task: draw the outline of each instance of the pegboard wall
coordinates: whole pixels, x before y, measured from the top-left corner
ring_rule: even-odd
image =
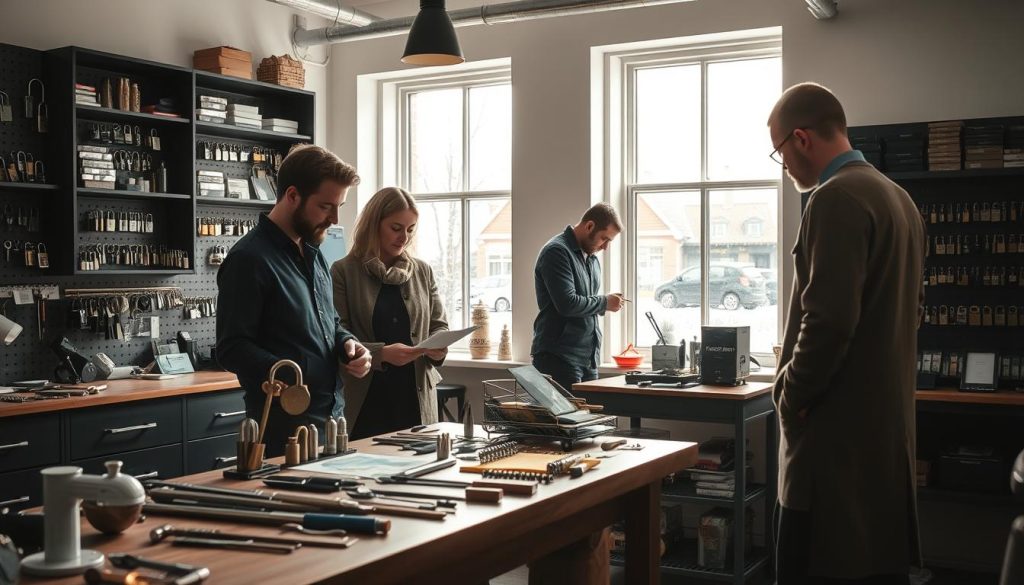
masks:
[[[79,302],[64,297],[66,289],[179,287],[185,297],[217,298],[217,265],[209,265],[210,252],[218,246],[230,249],[242,235],[201,236],[199,218],[251,228],[269,207],[210,204],[202,199],[152,199],[78,194],[67,184],[44,187],[0,183],[0,292],[10,287],[59,286],[61,300],[45,302],[45,322],[38,304],[15,305],[13,298],[0,298],[6,316],[25,328],[10,346],[0,346],[0,383],[50,377],[58,359],[49,347],[55,338],[65,337],[87,358],[103,351],[118,365],[144,365],[152,360],[149,336],[117,340],[82,329],[70,319]],[[93,123],[111,123],[84,110],[76,123],[64,126],[51,124],[49,134],[36,132],[36,120],[24,117],[24,97],[29,79],[62,79],[48,68],[61,67],[60,61],[44,58],[44,52],[0,44],[0,90],[8,93],[15,118],[9,123],[0,122],[0,155],[6,160],[10,151],[33,152],[36,160],[46,160],[51,181],[72,182],[76,174],[73,152],[64,152],[76,137],[81,144],[101,145],[88,137]],[[188,250],[194,274],[119,274],[102,271],[71,276],[52,274],[43,268],[23,266],[24,242],[62,242],[77,263],[79,246],[102,244],[130,245],[153,244]],[[165,159],[170,170],[169,183],[171,193],[194,193],[195,170],[221,170],[228,178],[249,179],[252,162],[209,161],[187,153],[193,136],[189,125],[175,125],[172,130],[141,120],[138,126],[145,135],[155,126],[163,141],[161,152],[155,152],[146,146],[111,144],[111,148],[152,154],[155,165]],[[116,60],[103,56],[66,73],[65,78],[97,86],[109,74],[123,74],[141,82],[145,104],[147,95],[179,95],[183,114],[190,115],[192,89],[147,73],[146,67],[126,58],[123,69]],[[140,312],[139,317],[159,316],[160,340],[172,340],[178,331],[188,331],[197,344],[200,357],[208,357],[216,339],[216,316],[188,319],[181,308]],[[90,212],[111,210],[117,220],[122,212],[153,214],[154,233],[93,231],[89,216]],[[257,97],[196,87],[195,94],[228,96],[232,102],[260,106],[265,115],[285,117],[294,107],[274,89],[263,89]],[[286,153],[289,145],[276,140],[200,137],[195,142],[208,141]],[[306,95],[302,108],[310,113],[301,123],[312,128],[312,94]],[[31,210],[37,210],[32,231],[18,219],[33,215]],[[5,241],[12,242],[12,262],[6,262]],[[58,159],[67,167],[62,174],[54,171]],[[58,213],[74,220],[62,223],[54,219]],[[75,235],[66,234],[63,226],[73,226]],[[50,119],[54,118],[56,106],[50,102]],[[21,243],[22,251],[14,252],[14,242]],[[37,83],[32,93],[41,98]],[[7,210],[14,219],[7,225]],[[47,86],[47,100],[51,100],[51,88]]]

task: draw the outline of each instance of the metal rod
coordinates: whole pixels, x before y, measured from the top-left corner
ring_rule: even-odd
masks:
[[[685,0],[522,0],[513,2],[449,11],[449,16],[456,27],[484,24],[490,25],[511,22],[563,16],[678,3]],[[302,48],[405,34],[411,28],[415,15],[373,22],[363,27],[341,26],[313,29],[296,29],[293,33],[293,44]]]

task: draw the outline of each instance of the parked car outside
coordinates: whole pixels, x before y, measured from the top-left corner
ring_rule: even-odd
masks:
[[[766,290],[766,280],[760,271],[752,265],[735,262],[712,262],[709,268],[709,299],[712,307],[721,306],[728,310],[735,310],[742,306],[749,310],[770,302]],[[654,298],[665,308],[672,308],[688,306],[699,306],[701,301],[701,275],[700,266],[693,266],[686,269],[675,278],[655,288]]]
[[[778,302],[778,288],[777,273],[774,269],[760,268],[758,269],[765,279],[766,294],[770,305],[776,305]]]
[[[493,275],[484,278],[471,281],[470,290],[471,305],[475,305],[481,301],[486,306],[498,312],[511,311],[511,275]]]

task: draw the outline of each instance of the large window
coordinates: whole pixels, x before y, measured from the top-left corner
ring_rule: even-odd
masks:
[[[667,336],[675,340],[699,337],[701,325],[750,325],[752,351],[768,353],[780,337],[775,278],[778,264],[778,204],[782,170],[765,154],[772,149],[765,121],[781,90],[781,59],[777,40],[735,45],[730,50],[691,48],[622,57],[625,156],[622,175],[627,219],[627,293],[637,301],[627,307],[626,338],[647,347],[657,339],[644,314],[650,310]],[[651,250],[655,241],[663,252],[655,264]]]
[[[419,225],[412,249],[414,254],[432,265],[451,329],[469,325],[471,306],[482,303],[488,310],[492,353],[496,353],[503,325],[511,326],[511,88],[507,70],[460,80],[444,79],[434,83],[420,81],[399,88],[401,154],[400,183],[416,197],[420,210]]]

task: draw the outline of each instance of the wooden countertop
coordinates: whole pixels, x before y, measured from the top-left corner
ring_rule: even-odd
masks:
[[[748,400],[772,391],[773,383],[767,382],[749,382],[741,386],[730,387],[723,386],[700,385],[684,388],[678,388],[659,386],[640,387],[634,384],[625,384],[625,376],[617,376],[573,384],[573,392],[617,393],[644,396],[700,398],[735,400]]]
[[[354,535],[360,540],[347,550],[305,547],[287,556],[149,544],[148,533],[165,522],[181,527],[219,528],[232,533],[281,535],[276,527],[154,515],[118,536],[102,536],[82,519],[82,546],[107,553],[124,552],[166,562],[175,562],[210,567],[210,584],[287,583],[297,585],[312,583],[421,583],[479,581],[479,574],[503,570],[504,566],[534,555],[570,532],[590,528],[584,524],[608,519],[601,511],[652,484],[659,485],[662,476],[696,464],[697,443],[630,439],[645,446],[641,451],[617,451],[579,479],[559,478],[549,485],[540,485],[537,493],[530,497],[505,496],[499,504],[459,503],[457,511],[442,521],[382,516],[391,520],[392,528],[387,536]],[[226,481],[218,470],[170,481],[245,489],[265,488],[261,481]],[[414,456],[393,446],[374,445],[366,439],[351,443],[360,452]],[[460,472],[457,466],[429,474],[429,478],[469,481],[480,476]],[[22,574],[23,584],[79,585],[81,576],[45,580]],[[460,492],[447,488],[387,486],[399,490],[453,495]],[[585,440],[573,451],[602,453],[595,443]],[[462,433],[462,424],[442,423],[438,426],[454,435]],[[427,463],[435,458],[430,455],[417,457]],[[366,484],[372,489],[378,485],[369,480]]]
[[[1024,406],[1024,392],[1005,391],[989,392],[964,392],[954,388],[941,388],[939,389],[917,390],[915,396],[918,401],[1000,405]]]
[[[129,379],[109,381],[97,381],[96,384],[107,384],[108,388],[95,395],[18,403],[8,403],[0,402],[0,418],[30,414],[82,408],[133,401],[176,396],[239,388],[237,377],[233,373],[220,371],[205,371],[191,374],[183,374],[168,380],[139,380]]]

